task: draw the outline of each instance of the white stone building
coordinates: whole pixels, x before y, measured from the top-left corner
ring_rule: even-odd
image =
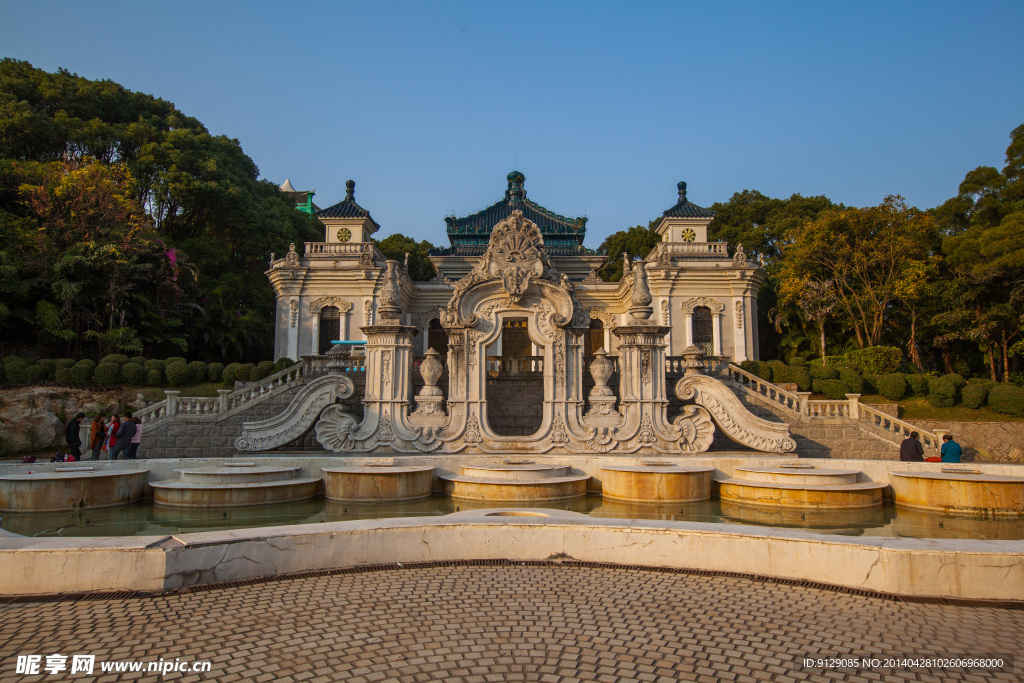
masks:
[[[757,293],[766,273],[748,260],[741,250],[730,256],[726,243],[707,241],[707,226],[715,214],[687,200],[685,183],[680,181],[678,202],[663,213],[656,227],[663,240],[645,257],[656,323],[671,328],[667,338],[667,357],[677,356],[692,343],[702,348],[707,355],[727,356],[735,362],[758,358]],[[420,328],[413,345],[419,355],[432,346],[444,357],[448,338],[437,317],[450,301],[456,282],[476,266],[486,250],[492,227],[518,210],[541,229],[545,250],[555,268],[567,277],[592,320],[584,351],[588,357],[600,347],[616,356],[618,340],[610,329],[628,323],[630,289],[627,282],[603,282],[596,274],[608,258],[623,258],[622,254],[601,254],[583,247],[586,218],[567,218],[548,210],[526,198],[523,173],[510,172],[504,198],[481,211],[461,218],[445,218],[451,247],[437,250],[430,259],[439,273],[431,282],[403,281],[401,300],[405,324]],[[365,341],[361,328],[375,323],[386,260],[370,239],[382,227],[354,200],[354,182],[349,180],[345,200],[316,212],[326,227],[324,242],[313,242],[274,261],[267,273],[277,295],[275,358],[326,353],[333,340]],[[510,320],[486,355],[498,364],[519,358],[525,363],[541,354],[519,321]]]

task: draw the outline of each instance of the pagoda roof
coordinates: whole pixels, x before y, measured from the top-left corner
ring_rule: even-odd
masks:
[[[712,218],[716,215],[715,211],[701,207],[688,201],[686,195],[686,189],[687,185],[685,181],[680,181],[677,185],[679,196],[679,201],[674,206],[663,212],[663,216],[668,217],[695,218]]]
[[[582,246],[586,231],[587,217],[571,218],[553,212],[526,198],[526,192],[524,188],[525,175],[518,171],[513,171],[507,175],[508,186],[503,199],[478,212],[459,218],[454,216],[446,217],[447,234],[452,245],[452,250],[437,250],[447,252],[476,251],[487,245],[493,226],[512,215],[513,210],[521,210],[524,217],[537,225],[543,237],[546,248],[559,248],[586,253]]]
[[[354,199],[354,195],[355,181],[349,179],[346,183],[346,199],[324,209],[317,211],[317,216],[321,218],[368,218],[378,230],[380,227],[370,215],[369,211],[360,206]]]

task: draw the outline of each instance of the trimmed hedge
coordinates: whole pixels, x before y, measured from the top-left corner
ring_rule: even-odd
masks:
[[[176,362],[179,362],[187,365],[188,361],[183,357],[170,357],[165,359],[164,358],[165,365],[169,365]]]
[[[207,365],[207,379],[212,382],[223,382],[223,373],[225,366],[221,363],[214,362]]]
[[[908,390],[908,386],[904,375],[899,373],[890,373],[882,375],[875,380],[875,385],[879,394],[890,400],[898,401],[904,398]]]
[[[838,380],[840,376],[839,369],[833,365],[822,366],[820,363],[812,363],[809,367],[809,373],[812,380]]]
[[[928,399],[931,406],[936,407],[951,407],[955,404],[956,392],[956,387],[950,380],[943,377],[930,379],[928,382]]]
[[[36,364],[27,367],[24,374],[26,382],[33,383],[39,383],[47,380],[49,376],[49,371],[46,367]]]
[[[101,363],[113,363],[118,365],[119,367],[129,362],[130,361],[129,357],[123,354],[111,354],[101,358]]]
[[[741,362],[740,367],[750,373],[766,381],[771,381],[771,368],[766,362],[753,360]]]
[[[913,394],[914,396],[923,397],[927,395],[928,391],[928,378],[926,375],[914,373],[906,375],[905,378],[909,389]]]
[[[68,383],[79,386],[84,386],[88,384],[94,370],[94,362],[92,365],[79,362],[68,370],[69,378]]]
[[[206,380],[207,365],[205,362],[199,361],[193,361],[187,364],[189,375],[189,381],[193,383],[200,383]]]
[[[118,384],[120,377],[120,365],[114,362],[109,362],[105,361],[100,363],[97,367],[94,373],[95,382],[100,385],[107,386]]]
[[[274,370],[274,363],[270,361],[260,361],[250,372],[250,381],[259,381],[270,375]]]
[[[864,378],[855,370],[845,366],[839,368],[839,378],[847,387],[847,393],[864,394]]]
[[[852,364],[854,368],[861,372],[869,372],[875,374],[884,374],[897,372],[903,361],[901,349],[897,347],[875,346],[848,352],[844,357]]]
[[[988,405],[996,412],[1018,416],[1024,416],[1024,387],[1017,386],[1012,384],[999,384],[990,388],[988,395]]]
[[[56,359],[55,364],[55,370],[65,369],[69,369],[75,365],[75,360],[68,358],[62,358],[60,359]]]
[[[167,365],[165,372],[169,386],[180,386],[188,382],[190,374],[188,365],[183,362],[173,362]]]
[[[846,383],[838,379],[815,379],[812,384],[813,392],[823,394],[828,398],[834,400],[841,400],[845,398],[845,394],[848,393]]]
[[[961,402],[964,407],[972,409],[977,409],[983,406],[987,399],[989,391],[988,385],[972,382],[961,388]]]
[[[81,368],[83,367],[88,369],[88,376],[91,377],[96,368],[98,364],[94,361],[90,359],[82,359],[77,361],[73,367],[73,368]]]
[[[143,365],[133,362],[128,362],[120,368],[122,380],[132,386],[145,386],[147,373]]]
[[[26,382],[28,365],[25,361],[17,357],[9,356],[4,358],[4,365],[6,377],[8,382],[16,384]]]
[[[240,365],[239,363],[231,363],[224,367],[222,374],[222,382],[229,384],[233,384],[236,380],[235,372]]]
[[[782,365],[781,368],[773,367],[772,370],[773,382],[777,384],[784,383],[797,384],[799,391],[810,391],[812,384],[811,374],[806,366],[790,366]]]
[[[147,360],[144,356],[136,356],[131,358],[129,362],[137,364],[141,366],[144,366]]]
[[[236,366],[234,374],[234,381],[251,381],[249,378],[251,373],[255,366],[253,363],[244,363]]]
[[[160,386],[163,382],[163,374],[160,370],[154,369],[146,370],[146,386]]]
[[[163,360],[157,359],[150,359],[145,361],[143,365],[146,370],[159,370],[162,374],[165,369],[167,364]]]
[[[295,361],[287,357],[281,357],[274,362],[274,371],[279,372],[295,364]]]

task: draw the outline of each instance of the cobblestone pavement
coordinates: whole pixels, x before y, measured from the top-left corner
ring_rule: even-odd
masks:
[[[801,667],[802,657],[837,656],[1024,655],[1024,609],[913,603],[751,579],[602,567],[508,565],[423,567],[297,578],[151,597],[0,604],[0,680],[55,681],[125,680],[310,681],[521,681],[568,682],[572,681],[791,680],[1021,680],[1021,673],[947,671],[933,675],[881,668],[826,670]],[[211,673],[86,675],[16,676],[16,654],[53,654],[95,654],[98,661],[181,659],[212,661]]]

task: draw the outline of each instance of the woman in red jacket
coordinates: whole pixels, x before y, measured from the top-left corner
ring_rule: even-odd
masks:
[[[108,432],[107,446],[108,452],[108,457],[109,459],[109,454],[113,449],[116,443],[116,436],[120,426],[120,419],[118,415],[113,415],[111,419],[110,426]]]

